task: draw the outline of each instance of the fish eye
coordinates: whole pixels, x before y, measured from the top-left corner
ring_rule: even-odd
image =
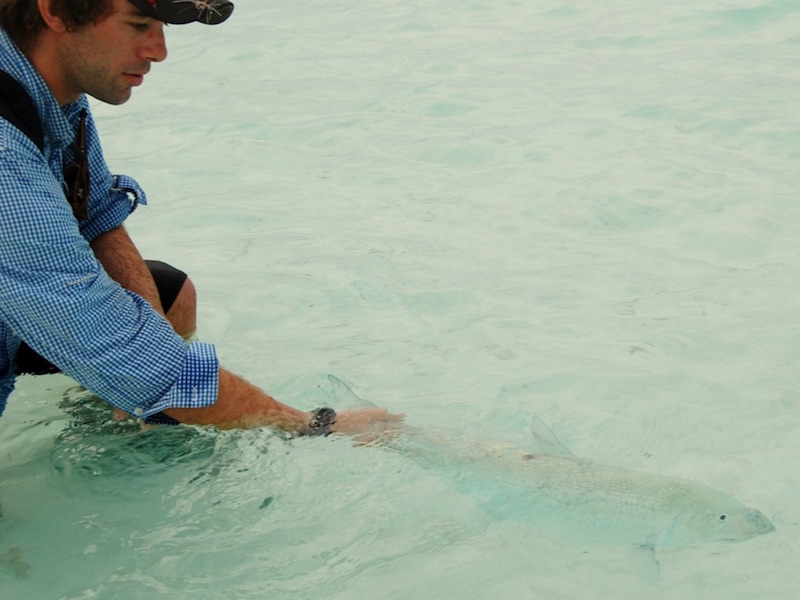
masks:
[[[726,514],[722,514],[718,516],[718,520],[721,524],[723,522],[727,519],[727,515]]]

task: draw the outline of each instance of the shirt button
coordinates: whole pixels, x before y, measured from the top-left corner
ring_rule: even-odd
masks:
[[[137,407],[133,412],[133,415],[137,417],[141,417],[143,415],[144,411],[141,407]]]

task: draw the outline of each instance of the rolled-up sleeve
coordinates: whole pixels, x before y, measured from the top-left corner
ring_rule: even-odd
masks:
[[[180,374],[177,380],[167,393],[147,408],[138,407],[132,411],[132,415],[146,419],[169,408],[199,408],[213,405],[216,401],[218,391],[219,363],[214,346],[209,344],[195,341],[189,345]]]
[[[122,224],[139,205],[147,205],[147,199],[145,193],[137,182],[132,178],[126,175],[112,175],[106,170],[98,168],[97,173],[92,180],[92,190],[102,190],[96,192],[90,203],[91,212],[90,219],[80,222],[80,230],[82,235],[90,241]],[[96,180],[102,177],[101,182]]]

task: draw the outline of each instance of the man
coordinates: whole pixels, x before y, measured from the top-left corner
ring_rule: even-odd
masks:
[[[0,0],[0,69],[15,80],[1,84],[9,89],[18,81],[31,100],[43,132],[43,150],[38,148],[32,136],[0,117],[0,414],[13,388],[15,373],[52,371],[51,363],[120,410],[148,422],[175,422],[233,427],[270,426],[295,434],[357,433],[398,418],[381,409],[341,411],[338,415],[326,407],[309,414],[287,406],[219,366],[213,345],[186,341],[195,328],[195,289],[185,274],[164,264],[144,262],[122,225],[129,212],[147,200],[137,182],[123,175],[112,176],[105,164],[86,95],[114,105],[128,101],[134,86],[141,85],[152,64],[166,59],[164,23],[220,23],[229,17],[234,6],[226,0]]]

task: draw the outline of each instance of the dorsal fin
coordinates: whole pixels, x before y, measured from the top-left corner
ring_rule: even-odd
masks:
[[[373,408],[376,406],[370,402],[359,397],[348,385],[332,374],[326,374],[327,384],[324,383],[317,386],[325,392],[326,392],[335,408],[339,409],[348,408]]]
[[[564,447],[561,443],[547,426],[538,416],[533,416],[531,424],[531,432],[536,440],[540,451],[544,453],[567,458],[576,458],[566,447]]]

